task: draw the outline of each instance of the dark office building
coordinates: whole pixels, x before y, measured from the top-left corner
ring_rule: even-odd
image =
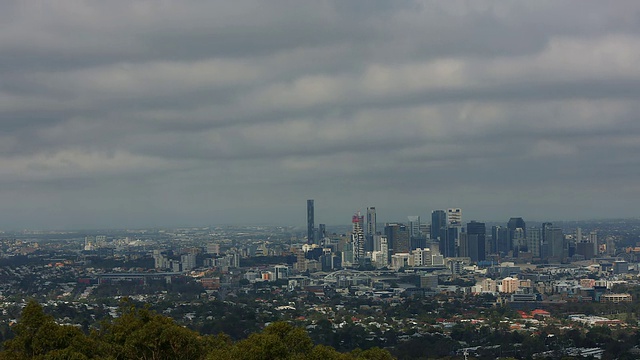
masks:
[[[442,236],[444,231],[446,227],[446,212],[443,210],[436,210],[432,212],[432,220],[431,224],[430,235],[431,239],[435,240]]]
[[[314,200],[310,199],[307,202],[307,243],[310,244],[314,244],[315,242],[315,235],[314,212]]]
[[[562,229],[557,227],[553,227],[551,223],[543,223],[542,236],[543,236],[542,249],[542,253],[541,255],[543,259],[548,260],[555,262],[560,262],[564,257],[565,246],[565,242],[564,235]]]
[[[365,240],[365,252],[374,251],[374,237],[377,233],[377,229],[376,224],[377,226],[376,207],[367,207],[366,219]]]
[[[509,229],[501,226],[492,226],[492,246],[491,253],[507,254],[511,249],[511,245],[509,235]]]
[[[583,256],[585,260],[589,260],[593,258],[595,256],[594,251],[594,247],[592,243],[590,242],[581,241],[576,243],[576,253],[579,255]]]
[[[509,235],[510,239],[513,239],[514,237],[515,230],[519,228],[524,230],[524,236],[526,239],[526,225],[524,220],[520,217],[513,217],[511,218],[510,218],[507,224],[507,228],[509,229]]]
[[[469,256],[473,262],[483,261],[486,260],[486,228],[485,223],[472,221],[467,224],[466,232],[467,236],[468,252]]]
[[[314,239],[316,239],[318,243],[321,243],[326,236],[326,225],[324,224],[319,224],[316,235],[314,235]]]
[[[410,234],[409,228],[403,224],[393,223],[385,225],[385,234],[387,237],[389,251],[391,254],[402,253],[409,253],[411,245],[410,240],[411,239]]]
[[[445,257],[453,257],[457,256],[456,251],[456,240],[458,236],[459,227],[452,226],[450,227],[444,227],[444,232],[443,230],[441,237],[440,235],[439,247],[441,254]]]

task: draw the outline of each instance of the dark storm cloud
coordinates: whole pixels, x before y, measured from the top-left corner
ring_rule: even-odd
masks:
[[[539,219],[638,215],[630,199],[640,194],[637,154],[640,146],[640,98],[640,6],[635,2],[567,1],[503,2],[481,1],[406,1],[221,2],[117,1],[87,3],[82,1],[11,1],[0,3],[0,208],[4,227],[130,226],[246,222],[247,216],[257,222],[304,223],[304,200],[315,197],[322,222],[343,223],[353,210],[374,205],[392,221],[413,213],[426,215],[433,209],[460,205],[469,217],[500,220],[515,213]]]

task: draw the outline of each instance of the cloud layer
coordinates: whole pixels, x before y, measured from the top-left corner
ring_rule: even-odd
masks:
[[[619,1],[612,5],[601,1],[537,1],[533,2],[457,1],[235,1],[231,2],[125,1],[91,2],[71,1],[5,1],[0,6],[0,228],[42,227],[51,228],[198,225],[229,223],[305,224],[305,199],[315,198],[317,222],[346,224],[352,211],[376,205],[381,221],[401,220],[416,213],[426,217],[435,208],[462,207],[466,219],[501,220],[513,215],[538,220],[639,216],[635,200],[640,192],[640,8],[636,1]]]

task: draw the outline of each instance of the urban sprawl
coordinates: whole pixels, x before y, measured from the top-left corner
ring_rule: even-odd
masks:
[[[118,305],[125,299],[173,318],[176,322],[205,334],[225,333],[237,340],[276,321],[286,321],[306,329],[313,341],[346,351],[377,346],[388,349],[398,358],[479,357],[550,358],[571,357],[618,358],[640,354],[636,341],[623,334],[637,334],[639,317],[640,219],[530,223],[516,216],[503,223],[487,223],[464,219],[461,208],[431,211],[430,217],[410,216],[403,222],[378,222],[375,206],[353,215],[350,226],[317,225],[313,200],[307,200],[307,228],[274,226],[224,226],[171,229],[83,231],[19,231],[2,233],[0,268],[0,335],[4,341],[11,337],[11,327],[30,298],[40,302],[59,322],[90,330],[103,320],[118,317]]]

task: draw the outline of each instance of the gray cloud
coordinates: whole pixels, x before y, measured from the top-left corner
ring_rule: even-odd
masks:
[[[542,1],[519,3],[409,0],[405,1],[199,2],[114,1],[95,3],[76,1],[10,1],[0,4],[0,190],[1,227],[113,227],[241,222],[304,224],[304,200],[316,198],[318,222],[346,223],[352,211],[376,205],[382,221],[402,220],[408,214],[428,215],[432,209],[461,206],[467,219],[500,220],[518,214],[535,220],[639,216],[632,200],[638,196],[640,131],[637,100],[640,96],[640,6],[632,0],[610,4],[598,1]]]

